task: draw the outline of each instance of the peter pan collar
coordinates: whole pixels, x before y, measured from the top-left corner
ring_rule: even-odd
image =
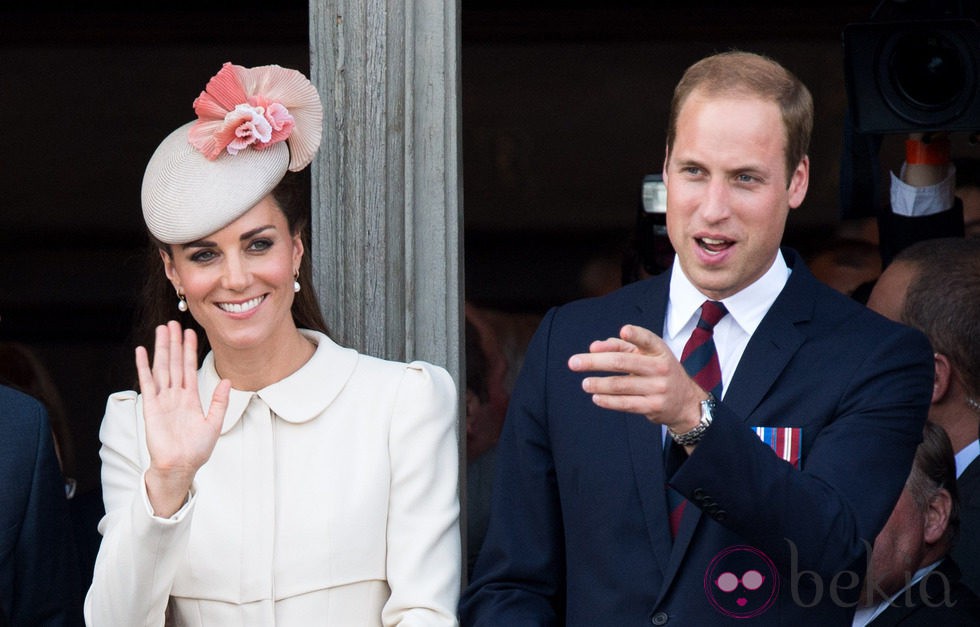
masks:
[[[231,390],[227,409],[221,431],[222,435],[228,432],[240,421],[253,397],[257,396],[263,400],[276,415],[288,422],[296,424],[307,422],[321,414],[339,394],[353,373],[358,359],[358,354],[355,350],[339,346],[324,334],[300,328],[301,333],[317,346],[311,359],[295,372],[283,379],[257,391]],[[214,366],[213,353],[209,352],[202,363],[198,376],[199,392],[203,409],[209,407],[213,392],[220,380]]]

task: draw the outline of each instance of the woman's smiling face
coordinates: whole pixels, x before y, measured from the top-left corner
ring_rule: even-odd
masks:
[[[293,283],[304,251],[300,236],[290,232],[286,217],[270,194],[235,221],[209,236],[187,244],[171,246],[172,256],[161,251],[166,273],[177,291],[185,296],[190,312],[205,331],[213,349],[220,350],[225,347],[236,350],[263,348],[273,350],[280,335],[295,330],[291,312],[294,296]]]

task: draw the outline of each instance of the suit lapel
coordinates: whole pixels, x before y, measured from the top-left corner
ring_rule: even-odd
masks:
[[[684,554],[693,538],[695,532],[698,527],[702,513],[700,509],[692,503],[688,503],[683,512],[677,535],[673,542],[668,569],[665,575],[665,585],[662,592],[666,592],[667,583],[672,580],[683,559]]]
[[[636,415],[625,415],[633,471],[647,529],[658,565],[662,572],[666,570],[670,557],[672,542],[670,536],[666,498],[666,483],[660,431],[659,427]]]
[[[701,516],[701,510],[690,503],[685,507],[676,539],[672,539],[670,535],[666,488],[666,475],[660,427],[636,415],[625,415],[634,475],[648,533],[658,567],[663,574],[662,585],[657,598],[662,598],[676,574],[688,545],[691,541]]]
[[[765,396],[807,337],[796,325],[811,319],[814,306],[814,291],[817,281],[792,252],[784,251],[787,263],[793,270],[786,285],[752,336],[741,358],[728,389],[724,395],[724,403],[737,414],[746,417],[750,416]]]
[[[661,428],[638,416],[630,414],[623,416],[627,426],[628,441],[635,480],[648,532],[655,556],[661,571],[665,571],[670,559],[672,541],[670,537],[666,497],[666,485]],[[638,322],[658,335],[662,334],[668,294],[669,271],[648,280],[649,289],[645,290],[637,304]]]

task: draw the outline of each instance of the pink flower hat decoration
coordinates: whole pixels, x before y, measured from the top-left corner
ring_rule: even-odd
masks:
[[[244,149],[260,150],[286,140],[290,153],[289,171],[299,171],[310,163],[319,146],[322,128],[322,107],[317,90],[302,73],[275,65],[270,65],[248,68],[226,62],[193,103],[198,119],[189,130],[188,139],[193,146],[210,160],[216,160],[224,151],[233,156]]]

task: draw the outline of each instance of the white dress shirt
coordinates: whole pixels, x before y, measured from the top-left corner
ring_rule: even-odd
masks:
[[[959,478],[966,469],[980,454],[980,440],[975,440],[962,449],[955,455],[956,471],[956,477]]]
[[[896,214],[908,217],[913,217],[930,215],[947,210],[953,206],[955,191],[955,166],[950,164],[946,178],[938,183],[929,186],[915,187],[903,181],[900,177],[904,176],[907,165],[903,163],[899,175],[891,172],[890,200],[891,210]]]
[[[713,337],[722,374],[723,397],[734,374],[748,341],[784,287],[791,273],[781,253],[777,252],[773,264],[765,274],[752,284],[735,294],[722,300],[728,312],[714,328]],[[662,337],[679,360],[684,346],[692,333],[700,317],[700,308],[707,298],[689,280],[675,257],[669,288],[669,298]]]

